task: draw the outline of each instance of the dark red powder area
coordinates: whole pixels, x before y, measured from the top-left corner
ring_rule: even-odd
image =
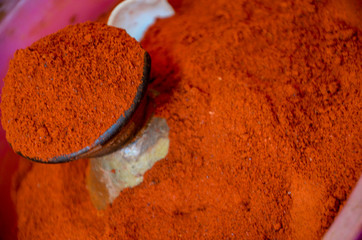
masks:
[[[116,122],[119,117],[131,106],[142,78],[144,61],[144,51],[136,40],[132,38],[123,30],[97,23],[88,22],[64,28],[56,33],[43,38],[24,50],[18,50],[10,64],[9,70],[5,78],[5,87],[3,88],[1,108],[2,112],[2,124],[6,132],[6,136],[15,151],[32,158],[48,159],[53,157],[78,151],[91,144]]]

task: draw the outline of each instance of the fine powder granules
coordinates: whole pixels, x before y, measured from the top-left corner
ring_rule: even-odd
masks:
[[[351,17],[358,15],[346,14],[331,1],[249,1],[205,0],[171,1],[178,6],[175,17],[159,21],[150,29],[143,42],[144,48],[150,52],[152,60],[153,93],[157,105],[156,115],[166,118],[170,128],[170,148],[168,156],[146,173],[143,183],[135,188],[124,190],[109,208],[99,212],[92,206],[85,184],[85,173],[89,161],[83,160],[56,166],[46,166],[22,161],[15,183],[14,195],[18,216],[18,239],[320,239],[345,203],[362,171],[361,140],[361,53],[360,29],[355,25],[356,19],[337,18],[335,12]]]
[[[50,158],[78,151],[90,145],[115,123],[120,116],[131,106],[142,78],[144,62],[144,51],[136,40],[132,38],[123,30],[108,26],[104,24],[87,22],[68,27],[41,39],[24,50],[18,50],[10,64],[9,70],[5,78],[5,87],[3,88],[1,108],[2,114],[2,124],[6,132],[6,137],[16,152],[21,152],[24,156],[46,160]]]

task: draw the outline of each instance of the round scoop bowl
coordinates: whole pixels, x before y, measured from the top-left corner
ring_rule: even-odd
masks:
[[[149,76],[151,65],[151,59],[146,51],[144,59],[144,65],[142,82],[138,88],[136,96],[131,107],[105,132],[92,144],[76,152],[59,156],[46,160],[35,158],[27,158],[33,161],[44,163],[61,163],[83,158],[91,158],[103,156],[113,152],[121,147],[131,140],[144,125],[147,118],[147,99],[146,92],[149,81]],[[149,27],[159,18],[165,18],[170,17],[175,14],[174,10],[166,0],[128,0],[120,3],[112,12],[107,24],[116,27],[125,29],[129,35],[140,41]],[[18,152],[19,155],[23,156],[22,154]]]
[[[61,163],[83,158],[91,158],[98,157],[109,154],[118,149],[134,137],[143,126],[147,117],[147,88],[149,81],[149,77],[151,66],[151,60],[149,54],[145,52],[144,60],[143,75],[135,97],[130,108],[125,111],[112,126],[101,135],[95,142],[84,148],[76,152],[53,157],[49,159],[30,158],[23,155],[19,152],[16,152],[20,155],[35,162],[48,163]]]

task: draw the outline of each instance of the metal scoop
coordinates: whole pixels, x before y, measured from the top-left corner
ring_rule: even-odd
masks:
[[[145,51],[144,60],[143,75],[135,97],[130,108],[124,112],[124,114],[118,118],[118,120],[93,143],[79,151],[68,154],[53,157],[47,160],[36,158],[30,158],[23,155],[19,152],[16,152],[20,155],[35,162],[48,163],[61,163],[83,158],[91,158],[103,156],[111,153],[120,148],[135,136],[139,130],[143,127],[146,120],[147,110],[146,106],[148,104],[146,91],[148,85],[151,66],[151,59],[148,53]]]

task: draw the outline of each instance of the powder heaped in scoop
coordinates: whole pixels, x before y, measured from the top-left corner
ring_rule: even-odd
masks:
[[[2,124],[6,132],[7,139],[16,152],[20,152],[25,156],[32,158],[48,159],[53,157],[78,151],[90,145],[115,123],[120,116],[131,106],[142,78],[145,52],[137,41],[128,35],[125,31],[99,23],[86,22],[81,24],[69,26],[36,42],[26,49],[18,50],[10,63],[9,70],[4,80],[5,84],[3,89],[1,106],[2,116]]]

